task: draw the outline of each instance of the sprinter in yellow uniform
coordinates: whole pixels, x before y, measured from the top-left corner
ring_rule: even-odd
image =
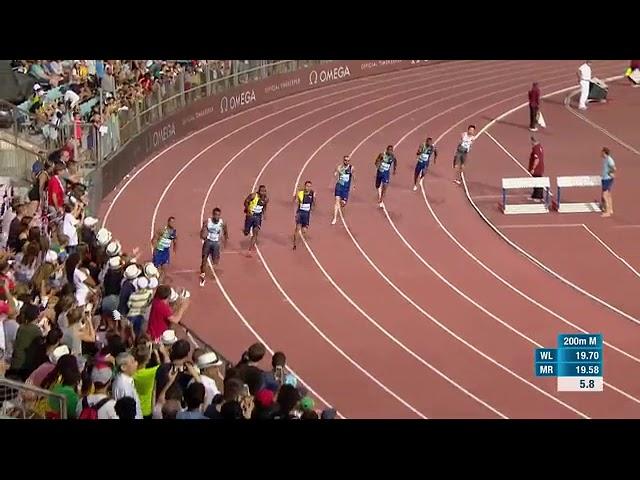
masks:
[[[244,204],[245,222],[243,232],[245,236],[249,236],[251,233],[251,239],[249,249],[249,253],[253,250],[256,244],[268,203],[267,191],[266,186],[260,185],[257,192],[252,193],[246,198]]]

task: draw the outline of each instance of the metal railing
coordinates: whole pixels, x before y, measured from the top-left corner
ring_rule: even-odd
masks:
[[[55,393],[35,386],[15,381],[0,377],[0,419],[12,418],[13,419],[46,419],[46,410],[49,410],[49,404],[52,403],[58,406],[59,419],[67,419],[67,400],[64,395]]]

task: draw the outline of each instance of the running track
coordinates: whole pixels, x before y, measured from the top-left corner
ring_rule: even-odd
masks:
[[[171,215],[177,215],[181,249],[171,267],[173,280],[191,290],[193,300],[185,322],[204,339],[233,359],[257,337],[272,350],[285,350],[291,367],[311,390],[320,406],[330,403],[346,418],[634,418],[640,414],[640,386],[634,379],[640,371],[640,346],[633,340],[638,326],[540,269],[495,234],[471,206],[464,190],[452,183],[451,153],[461,132],[471,121],[479,126],[521,104],[533,78],[548,92],[568,87],[575,81],[575,62],[540,61],[448,62],[330,86],[264,105],[228,119],[179,144],[138,169],[103,206],[103,220],[125,247],[146,246],[152,232]],[[605,391],[598,394],[556,393],[555,380],[533,377],[533,348],[555,345],[557,334],[583,330],[605,334]],[[197,286],[200,220],[218,205],[230,227],[231,241],[217,277],[202,289]],[[242,234],[242,200],[259,183],[267,184],[271,200],[257,256],[250,259],[237,252],[247,246]],[[291,252],[294,186],[311,178],[319,198],[308,239],[296,252]],[[333,169],[346,152],[352,152],[356,182],[345,217],[335,227],[330,225],[333,200]],[[393,178],[384,209],[376,208],[373,163],[376,153],[389,143],[395,144],[400,164],[398,175]],[[427,134],[437,139],[441,158],[418,192],[411,191],[416,146]],[[618,75],[624,62],[599,62],[599,76]],[[479,163],[496,152],[473,151],[470,160]]]

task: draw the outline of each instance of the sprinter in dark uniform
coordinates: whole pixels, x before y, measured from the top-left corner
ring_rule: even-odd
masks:
[[[305,235],[310,223],[310,217],[315,201],[315,194],[311,187],[312,187],[312,181],[306,181],[302,190],[298,190],[294,198],[297,208],[295,219],[296,224],[293,236],[293,250],[296,250],[296,242],[298,234]]]
[[[205,284],[206,277],[205,270],[207,261],[210,257],[214,267],[218,265],[220,259],[221,247],[225,246],[228,241],[228,232],[226,224],[221,218],[221,209],[216,207],[212,212],[212,217],[207,219],[203,224],[201,229],[200,236],[203,241],[200,271],[200,285],[202,288]]]
[[[263,218],[265,218],[266,209],[268,204],[267,190],[265,185],[260,185],[257,192],[252,193],[245,199],[244,204],[245,222],[243,232],[244,236],[249,236],[251,233],[251,238],[249,248],[249,253],[253,250],[256,244],[261,227]]]
[[[376,178],[375,185],[378,192],[379,207],[383,209],[383,201],[389,182],[390,182],[391,168],[393,165],[393,174],[396,175],[397,165],[397,161],[393,151],[393,146],[389,145],[386,150],[378,155],[375,161],[376,171]]]
[[[417,191],[418,187],[418,183],[420,179],[424,178],[432,159],[435,165],[437,156],[437,149],[433,142],[432,138],[428,137],[425,142],[420,145],[417,152],[417,161],[414,173],[414,186],[413,190]]]

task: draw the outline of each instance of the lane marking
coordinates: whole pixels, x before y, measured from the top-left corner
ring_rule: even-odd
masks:
[[[613,256],[618,260],[632,272],[636,277],[640,278],[640,274],[629,262],[619,255],[606,243],[597,235],[586,225],[582,223],[582,227],[601,245]]]

